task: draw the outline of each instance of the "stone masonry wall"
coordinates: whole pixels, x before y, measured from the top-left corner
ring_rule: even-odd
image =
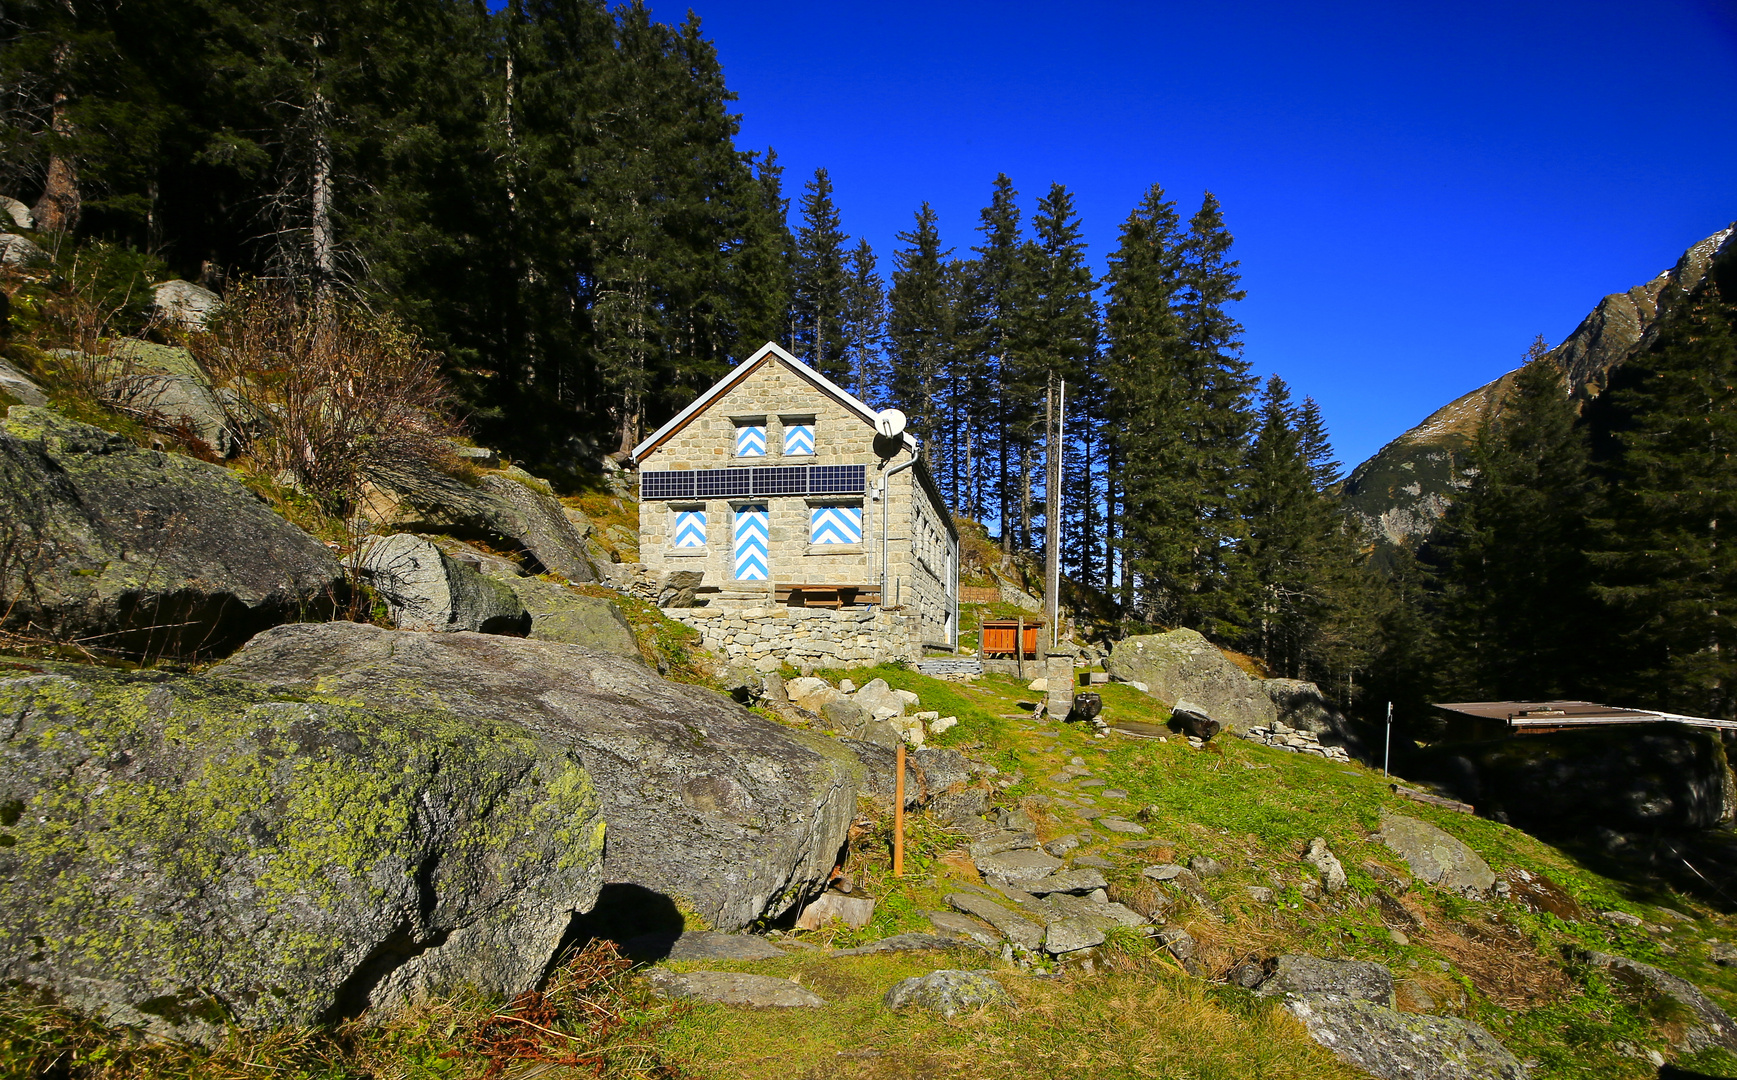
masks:
[[[776,671],[781,663],[820,668],[864,665],[895,661],[914,662],[922,657],[921,635],[917,620],[903,613],[864,607],[834,609],[770,606],[761,608],[741,607],[666,609],[664,614],[700,631],[705,646],[734,663],[749,664],[759,671]]]
[[[693,569],[704,574],[703,584],[736,593],[765,592],[770,607],[778,583],[879,585],[883,507],[873,497],[882,464],[873,451],[874,430],[862,417],[774,358],[745,378],[639,463],[647,471],[791,465],[866,465],[868,492],[859,497],[768,497],[644,502],[640,509],[640,556],[650,575]],[[887,502],[888,604],[899,603],[921,621],[921,640],[947,642],[950,622],[951,543],[942,514],[910,468],[891,477]],[[734,512],[744,503],[765,503],[769,514],[768,581],[735,581],[733,559]],[[810,512],[819,505],[862,505],[863,543],[815,546],[809,543]],[[672,541],[676,512],[705,509],[707,542],[703,549],[675,549]],[[736,420],[766,423],[766,456],[742,459],[733,456]],[[783,456],[784,422],[814,423],[815,454]],[[886,464],[888,468],[911,459],[903,448]]]

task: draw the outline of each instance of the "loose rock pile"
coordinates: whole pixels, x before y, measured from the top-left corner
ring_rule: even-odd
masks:
[[[1275,721],[1270,726],[1249,728],[1243,735],[1245,739],[1290,752],[1313,754],[1334,761],[1349,763],[1351,759],[1344,747],[1323,745],[1317,733],[1294,729],[1279,721]]]

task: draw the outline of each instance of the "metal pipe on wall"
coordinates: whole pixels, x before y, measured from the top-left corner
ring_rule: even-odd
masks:
[[[887,522],[890,516],[888,480],[893,474],[915,466],[919,460],[921,449],[920,444],[913,452],[912,458],[906,462],[883,471],[879,480],[881,521],[881,607],[885,609],[891,606],[886,603],[889,597],[888,544]]]

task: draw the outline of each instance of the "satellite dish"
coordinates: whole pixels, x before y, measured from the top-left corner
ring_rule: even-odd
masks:
[[[894,408],[887,408],[877,414],[875,426],[879,435],[886,438],[896,438],[904,433],[908,419],[903,412]]]

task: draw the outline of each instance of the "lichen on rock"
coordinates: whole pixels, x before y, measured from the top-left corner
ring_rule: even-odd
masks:
[[[542,976],[575,915],[592,907],[600,887],[604,829],[596,793],[577,756],[509,722],[482,723],[434,710],[371,710],[331,699],[287,695],[206,677],[121,673],[67,666],[0,682],[0,804],[9,808],[0,857],[0,977],[36,986],[105,1020],[204,1041],[220,1037],[225,1022],[257,1027],[312,1024],[471,986],[503,994],[528,989]]]

